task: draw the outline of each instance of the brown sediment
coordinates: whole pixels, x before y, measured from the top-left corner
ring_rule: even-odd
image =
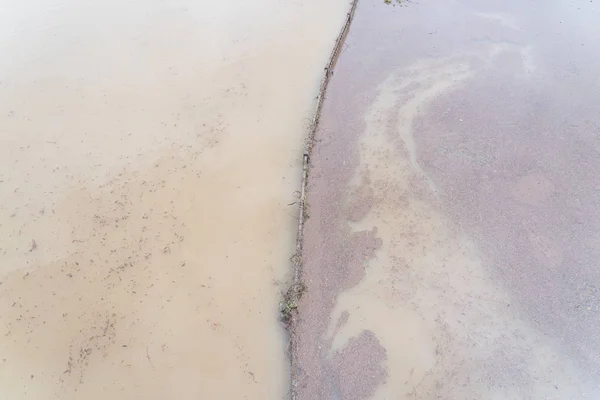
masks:
[[[297,222],[289,204],[300,182],[304,139],[325,65],[348,8],[348,0],[283,2],[277,0],[241,1],[149,1],[90,0],[84,6],[72,0],[36,0],[2,5],[0,45],[7,56],[0,63],[0,397],[8,399],[243,399],[281,399],[289,395],[289,361],[286,356],[287,334],[279,322],[278,300],[290,272],[288,258],[293,253]]]

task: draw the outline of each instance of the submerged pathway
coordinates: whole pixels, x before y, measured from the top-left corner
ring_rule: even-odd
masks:
[[[452,1],[392,2],[361,0],[345,45],[328,88],[310,166],[303,260],[304,292],[298,307],[295,387],[298,399],[600,399],[600,271],[597,266],[600,252],[600,108],[600,82],[596,73],[600,67],[600,9],[590,1],[504,2],[458,0]]]

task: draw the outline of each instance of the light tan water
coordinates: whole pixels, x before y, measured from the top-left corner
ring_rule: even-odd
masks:
[[[295,235],[294,191],[298,188],[303,141],[326,60],[347,8],[346,0],[289,2],[262,0],[252,2],[178,1],[109,1],[37,0],[18,2],[2,1],[0,13],[0,218],[0,398],[15,399],[153,399],[178,398],[260,399],[285,397],[288,387],[285,339],[277,319],[278,297],[287,273]]]

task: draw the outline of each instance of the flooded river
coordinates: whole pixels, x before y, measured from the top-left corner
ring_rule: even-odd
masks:
[[[600,399],[600,274],[598,268],[600,216],[600,83],[597,72],[600,65],[600,7],[591,1],[505,2],[460,0],[408,2],[361,0],[345,47],[329,85],[311,162],[304,253],[306,291],[299,305],[301,320],[298,329],[298,399]]]
[[[347,1],[160,1],[5,0],[0,3],[0,207],[0,397],[8,399],[278,399],[287,397],[289,368],[284,352],[286,341],[278,320],[278,300],[286,282],[294,246],[297,210],[292,204],[299,184],[302,151],[323,69],[348,7]]]

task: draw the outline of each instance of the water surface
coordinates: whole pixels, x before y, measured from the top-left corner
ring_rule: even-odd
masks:
[[[284,354],[286,342],[278,320],[278,300],[285,283],[295,239],[296,207],[289,206],[299,185],[302,148],[324,66],[347,9],[346,1],[259,2],[171,1],[105,1],[35,0],[19,2],[3,1],[0,6],[0,197],[0,397],[9,399],[190,399],[194,398],[249,399],[284,398],[288,390],[288,363]]]
[[[304,260],[307,291],[299,306],[303,321],[299,328],[299,399],[595,399],[600,397],[600,313],[600,276],[598,272],[599,185],[600,101],[598,44],[600,8],[590,1],[502,2],[458,0],[397,3],[361,0],[348,40],[328,89],[313,157],[308,197],[310,218],[307,222]]]

